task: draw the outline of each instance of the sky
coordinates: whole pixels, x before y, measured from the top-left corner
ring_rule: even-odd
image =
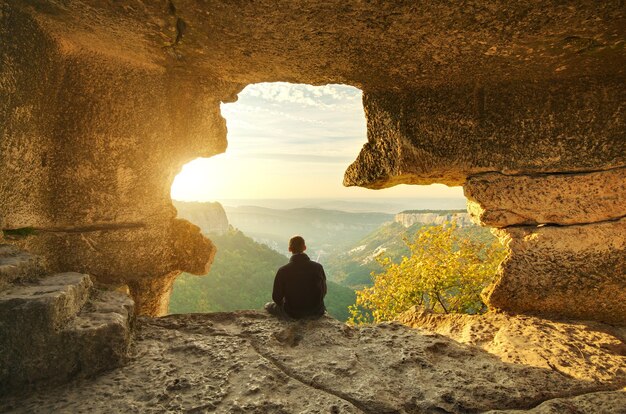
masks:
[[[333,85],[317,86],[283,83],[260,83],[247,86],[240,94],[236,103],[221,104],[221,111],[227,122],[228,147],[225,153],[209,158],[199,158],[185,165],[173,183],[171,194],[173,199],[188,201],[218,201],[226,199],[317,198],[351,199],[356,198],[406,198],[421,197],[430,198],[463,197],[461,188],[441,185],[423,186],[400,185],[389,189],[373,190],[342,186],[344,170],[355,159],[366,140],[366,126],[360,90],[346,85]]]

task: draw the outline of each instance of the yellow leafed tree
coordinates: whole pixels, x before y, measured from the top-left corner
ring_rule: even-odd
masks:
[[[356,303],[350,307],[351,318],[348,322],[354,324],[389,321],[416,304],[439,313],[482,313],[486,308],[480,297],[481,292],[493,278],[499,265],[506,254],[506,250],[497,239],[490,243],[486,243],[463,236],[454,224],[447,224],[442,226],[429,226],[422,229],[416,234],[413,240],[404,240],[410,250],[410,257],[403,257],[401,263],[394,263],[387,257],[376,258],[385,270],[379,274],[372,274],[374,285],[357,292]]]

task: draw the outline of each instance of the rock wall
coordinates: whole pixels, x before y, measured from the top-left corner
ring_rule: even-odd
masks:
[[[502,174],[491,173],[469,177],[465,189],[470,213],[478,223],[499,228],[496,233],[509,248],[509,254],[500,267],[497,279],[483,294],[491,307],[522,313],[533,313],[578,319],[594,319],[619,324],[626,324],[626,168],[606,171],[587,173],[506,176]]]
[[[91,274],[101,283],[130,285],[140,313],[154,315],[167,306],[169,286],[161,289],[157,298],[144,279],[154,279],[157,284],[171,285],[173,273],[184,271],[205,275],[215,253],[213,245],[199,233],[199,228],[177,218],[169,194],[173,178],[184,163],[198,156],[210,156],[226,149],[225,123],[219,112],[219,99],[213,95],[216,81],[204,76],[190,78],[176,75],[177,69],[158,64],[151,59],[118,50],[119,40],[108,38],[105,34],[69,33],[44,13],[39,14],[25,5],[2,3],[1,26],[3,39],[0,54],[4,63],[0,73],[2,115],[0,170],[1,229],[32,228],[37,232],[16,243],[42,256],[51,271],[72,270]]]
[[[0,0],[0,228],[32,228],[36,233],[12,242],[42,256],[49,270],[89,272],[99,283],[129,285],[140,314],[158,315],[165,308],[171,284],[180,271],[205,274],[215,252],[212,245],[195,226],[177,218],[168,193],[173,179],[184,163],[199,156],[210,156],[226,150],[226,125],[220,114],[220,102],[231,102],[245,85],[268,80],[315,84],[346,83],[363,89],[369,139],[343,179],[345,184],[377,189],[403,183],[465,185],[472,211],[484,224],[502,228],[511,238],[512,253],[489,297],[492,306],[508,310],[546,312],[600,319],[623,308],[612,302],[622,298],[624,269],[620,260],[608,260],[602,281],[595,283],[595,271],[571,278],[565,270],[578,249],[594,250],[591,235],[602,233],[611,248],[596,256],[622,254],[623,227],[615,220],[623,216],[623,169],[626,165],[624,102],[626,19],[621,3],[579,0],[564,4],[557,0],[513,3],[502,0],[436,3],[405,1],[400,2],[286,1],[233,2],[188,0],[117,2],[82,0],[73,2]],[[551,304],[566,291],[547,282],[533,289],[530,275],[521,270],[527,250],[538,261],[553,262],[546,280],[587,280],[577,292],[594,296],[607,310],[581,312]],[[580,246],[545,248],[525,245],[534,239],[559,240],[559,235],[582,238]],[[496,198],[477,188],[490,174],[503,179],[487,186],[499,190]],[[507,285],[536,299],[531,309],[506,291]],[[562,229],[554,226],[601,226],[602,230]],[[582,180],[560,178],[578,174],[586,176]],[[589,185],[607,191],[585,192]],[[610,320],[624,322],[624,312]]]

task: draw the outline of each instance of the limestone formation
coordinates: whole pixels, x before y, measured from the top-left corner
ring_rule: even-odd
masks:
[[[367,118],[368,140],[357,159],[346,172],[343,184],[379,188],[388,187],[397,184],[421,184],[442,183],[450,185],[462,185],[468,176],[495,171],[508,174],[526,174],[592,171],[626,166],[626,150],[623,144],[625,127],[623,80],[614,78],[565,80],[556,74],[556,79],[512,82],[480,84],[480,81],[462,85],[439,85],[400,92],[392,91],[365,91],[363,102]]]
[[[549,174],[530,176],[523,175],[509,176],[497,173],[488,173],[470,177],[464,186],[465,195],[468,199],[468,209],[475,220],[483,225],[500,228],[516,225],[556,224],[566,225],[592,223],[618,219],[626,216],[626,167],[613,170],[587,173],[553,175]]]
[[[200,234],[198,227],[184,220],[174,219],[164,224],[154,223],[126,228],[114,226],[107,226],[79,229],[39,229],[33,234],[12,241],[19,246],[32,252],[44,252],[45,267],[51,270],[68,269],[92,275],[100,283],[115,286],[128,284],[141,314],[152,315],[164,314],[169,300],[169,292],[176,276],[182,267],[192,273],[202,275],[207,273],[216,251],[214,245]]]
[[[417,223],[420,223],[428,225],[443,225],[447,223],[454,223],[460,227],[464,227],[473,225],[472,221],[468,213],[464,212],[453,213],[427,212],[416,210],[418,211],[404,211],[395,215],[394,221],[401,224],[405,227],[409,227]]]
[[[171,182],[186,161],[223,152],[227,146],[225,122],[220,113],[220,103],[233,101],[244,86],[258,82],[344,83],[362,88],[368,133],[366,144],[345,175],[343,183],[377,189],[402,183],[464,185],[483,224],[503,227],[511,251],[487,297],[490,306],[506,310],[625,323],[624,215],[626,14],[622,2],[535,0],[520,3],[501,0],[451,2],[303,0],[211,1],[182,0],[121,2],[36,0],[0,1],[0,229],[16,233],[2,241],[28,249],[0,262],[0,290],[37,270],[89,273],[99,285],[128,286],[141,314],[160,315],[166,308],[171,285],[178,272],[206,274],[216,250],[194,225],[177,218],[170,197]],[[600,385],[561,376],[553,370],[499,364],[479,352],[436,337],[426,337],[394,327],[368,328],[357,332],[323,321],[314,335],[254,314],[243,316],[183,317],[145,322],[136,364],[98,381],[131,378],[132,386],[149,387],[145,380],[149,373],[162,390],[143,389],[141,399],[117,387],[116,398],[95,394],[87,410],[128,411],[139,406],[205,410],[314,411],[320,404],[335,412],[483,411],[490,409],[532,408],[548,399],[599,390]],[[86,302],[76,317],[37,319],[36,314],[21,314],[9,305],[26,296],[40,304],[33,287],[0,292],[5,299],[0,325],[15,334],[0,336],[5,350],[41,351],[61,362],[57,380],[67,379],[77,366],[99,369],[121,362],[128,332],[123,311],[92,317],[87,305],[115,307],[116,295],[62,302],[41,315],[70,315]],[[49,379],[54,370],[42,361],[23,370],[5,354],[0,375],[18,382],[37,375]],[[330,343],[339,343],[334,364],[321,367],[311,351]],[[188,360],[191,377],[168,378],[165,363],[175,366]],[[42,298],[67,296],[67,283],[43,288]],[[93,389],[83,383],[64,394],[87,396]],[[62,397],[49,399],[52,409],[68,409]],[[39,404],[32,400],[14,409],[27,411]],[[82,325],[82,315],[104,325]],[[421,389],[420,375],[436,386]],[[43,260],[30,262],[31,254],[40,254]],[[271,338],[270,330],[282,329],[282,334]],[[171,343],[150,339],[161,334]],[[267,392],[277,392],[275,400],[264,397]]]
[[[401,315],[397,320],[410,327],[422,329],[442,335],[460,343],[479,347],[491,354],[496,356],[503,362],[553,370],[566,376],[589,382],[611,382],[623,376],[626,371],[626,330],[596,322],[566,321],[557,321],[528,316],[510,316],[505,314],[490,312],[484,315],[436,314],[423,310],[416,306]],[[617,385],[622,385],[619,379]]]
[[[510,251],[500,267],[496,282],[484,293],[489,306],[514,312],[543,314],[581,320],[599,320],[611,323],[626,324],[626,218],[615,222],[561,227],[546,226],[542,227],[513,227],[497,231],[498,235]]]
[[[626,227],[626,168],[616,168],[611,170],[582,173],[522,175],[507,175],[500,173],[485,173],[469,177],[464,187],[468,202],[468,210],[477,223],[502,229],[496,232],[509,249],[509,254],[500,267],[496,280],[484,293],[484,298],[490,307],[514,312],[550,315],[566,318],[599,320],[614,323],[626,323]]]
[[[122,365],[127,360],[130,343],[130,326],[133,316],[133,304],[127,296],[120,293],[94,290],[89,276],[76,273],[64,273],[46,277],[35,282],[15,284],[0,292],[0,381],[0,396],[10,391],[21,393],[39,383],[60,383],[78,377],[89,376]]]
[[[209,233],[222,234],[229,230],[229,222],[225,211],[222,205],[218,202],[187,202],[175,201],[174,204],[179,216],[191,222],[200,227],[201,231],[205,234]]]
[[[380,188],[402,183],[459,185],[478,173],[526,174],[598,171],[626,166],[624,145],[625,13],[619,2],[576,1],[566,5],[556,1],[513,3],[500,0],[440,3],[371,1],[363,2],[300,0],[240,2],[175,0],[167,1],[106,2],[81,0],[68,4],[57,1],[0,1],[0,200],[1,229],[33,228],[44,235],[22,245],[43,256],[53,271],[85,271],[103,283],[128,283],[136,300],[150,305],[140,308],[141,313],[158,314],[170,276],[179,271],[204,272],[215,252],[197,231],[176,221],[169,194],[172,179],[186,161],[226,150],[226,128],[218,105],[232,100],[247,83],[281,81],[315,84],[346,83],[363,89],[369,139],[345,176],[345,184]],[[120,239],[120,250],[105,247]],[[152,288],[147,278],[162,288]]]
[[[68,411],[73,412],[166,412],[269,413],[471,413],[492,410],[535,410],[539,407],[558,406],[568,400],[571,413],[593,404],[598,411],[609,413],[624,396],[617,391],[626,386],[624,346],[611,326],[599,324],[564,325],[538,319],[514,321],[513,326],[523,329],[516,339],[530,345],[537,343],[535,359],[547,358],[548,362],[537,366],[513,359],[503,360],[473,345],[460,343],[435,333],[413,329],[394,323],[359,328],[349,327],[329,318],[309,321],[281,321],[257,310],[236,313],[177,315],[154,319],[142,318],[139,323],[136,346],[129,365],[95,378],[76,381],[67,387],[40,391],[27,396],[0,399],[0,411],[12,413]],[[596,360],[598,365],[592,373],[585,372]],[[563,363],[572,357],[570,367]]]

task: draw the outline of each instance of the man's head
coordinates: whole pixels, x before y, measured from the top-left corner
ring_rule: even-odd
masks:
[[[293,236],[289,241],[289,250],[292,254],[296,254],[303,253],[306,249],[306,247],[304,239],[300,236]]]

